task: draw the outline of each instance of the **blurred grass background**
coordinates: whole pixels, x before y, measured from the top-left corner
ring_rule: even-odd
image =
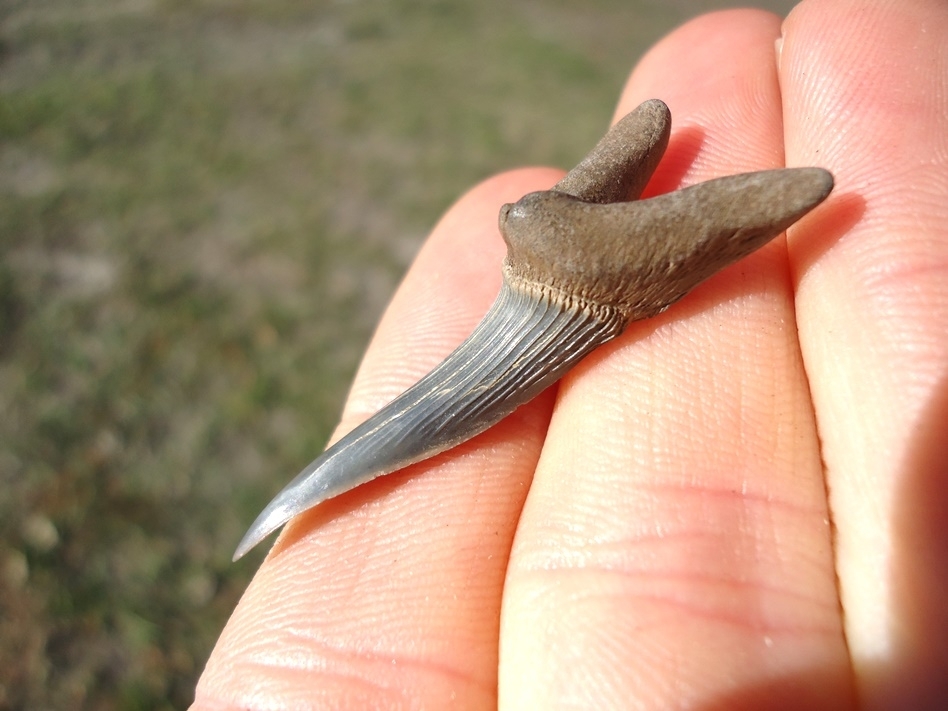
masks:
[[[688,17],[728,4],[709,1],[532,0],[527,2],[419,0],[0,0],[0,485],[0,709],[146,709],[186,707],[209,650],[265,551],[231,565],[233,548],[262,505],[323,447],[372,327],[430,226],[457,195],[488,174],[521,164],[574,164],[604,131],[626,73],[648,46]],[[752,2],[785,15],[793,2]]]

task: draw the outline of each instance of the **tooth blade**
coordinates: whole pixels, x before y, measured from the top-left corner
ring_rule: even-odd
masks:
[[[548,387],[593,349],[618,335],[625,326],[619,314],[611,309],[590,308],[555,293],[505,280],[497,300],[476,330],[432,372],[340,440],[309,465],[276,496],[253,523],[234,554],[235,561],[271,533],[299,513],[373,479],[452,448],[489,428]]]

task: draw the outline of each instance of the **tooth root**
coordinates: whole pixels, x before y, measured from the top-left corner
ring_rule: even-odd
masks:
[[[668,108],[661,100],[653,99],[643,103],[612,126],[587,156],[554,186],[553,190],[571,195],[585,201],[603,204],[638,199],[656,168],[667,147],[672,119]]]
[[[551,190],[528,194],[515,204],[505,205],[500,215],[501,229],[508,246],[506,267],[519,278],[570,292],[596,303],[611,305],[622,310],[630,321],[659,313],[711,275],[764,245],[825,199],[833,187],[833,175],[819,168],[792,168],[729,176],[649,199],[625,203],[593,204]]]
[[[445,451],[491,427],[556,381],[589,352],[619,334],[626,325],[618,309],[594,306],[507,275],[497,300],[475,331],[431,373],[353,430],[309,465],[275,497],[252,525],[234,553],[237,560],[269,534],[297,514],[375,478]]]

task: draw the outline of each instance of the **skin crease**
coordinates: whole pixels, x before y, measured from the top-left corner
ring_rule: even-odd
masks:
[[[646,194],[660,193],[722,175],[781,166],[818,165],[833,171],[837,186],[828,201],[776,242],[708,281],[663,315],[641,323],[585,360],[555,388],[466,445],[327,502],[290,524],[246,592],[208,662],[193,708],[591,708],[777,709],[782,708],[941,708],[948,684],[948,551],[943,512],[948,501],[948,467],[941,434],[948,412],[948,200],[948,7],[941,0],[885,2],[821,1],[803,3],[785,20],[747,9],[700,17],[663,39],[638,65],[623,92],[617,116],[652,96],[667,101],[674,117],[670,148]],[[438,224],[390,306],[359,371],[338,432],[350,429],[437,364],[476,325],[498,291],[504,249],[495,225],[499,205],[553,184],[562,172],[530,168],[493,178],[465,195]],[[779,67],[773,45],[783,35]]]

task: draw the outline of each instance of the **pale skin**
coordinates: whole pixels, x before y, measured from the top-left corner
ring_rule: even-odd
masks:
[[[827,202],[773,243],[714,277],[661,316],[633,324],[622,337],[596,351],[547,392],[484,434],[444,454],[333,499],[291,522],[254,579],[215,648],[198,688],[194,709],[257,708],[629,709],[634,708],[941,708],[948,693],[948,452],[943,442],[948,401],[948,6],[940,0],[886,2],[825,0],[802,3],[785,21],[760,11],[741,10],[700,17],[660,41],[635,68],[618,102],[617,118],[653,96],[667,102],[674,118],[670,146],[647,195],[729,174],[787,166],[816,165],[832,170],[837,185]],[[428,372],[472,330],[498,293],[504,248],[495,224],[500,205],[556,183],[562,171],[526,168],[488,180],[464,195],[436,226],[387,311],[356,377],[337,437]]]

